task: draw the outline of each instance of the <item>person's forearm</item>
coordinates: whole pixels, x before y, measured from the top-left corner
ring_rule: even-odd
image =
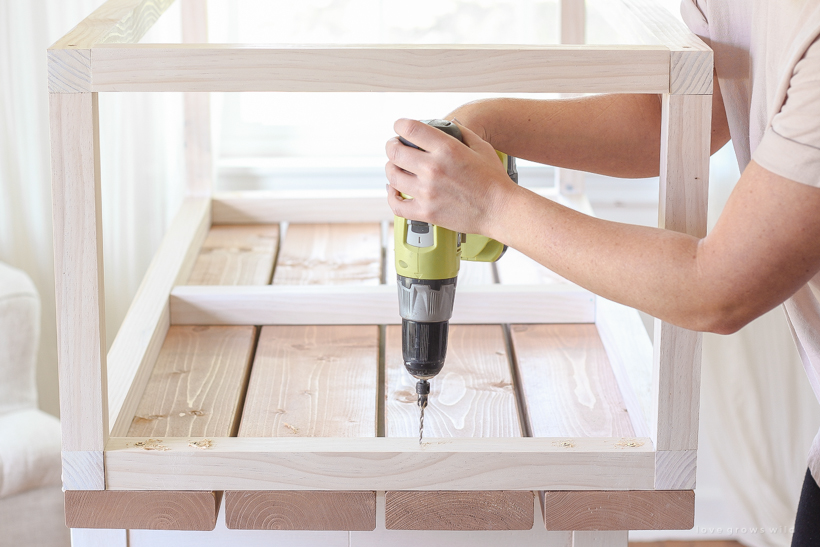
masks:
[[[511,196],[497,222],[492,224],[490,236],[521,251],[557,273],[601,296],[641,310],[672,323],[689,329],[720,332],[732,330],[736,321],[729,316],[735,311],[723,309],[727,301],[725,288],[705,278],[701,270],[702,262],[699,258],[700,240],[691,236],[671,231],[606,221],[582,214],[545,199],[520,187]]]
[[[635,95],[619,94],[556,100],[492,99],[469,103],[450,113],[449,118],[456,117],[457,121],[475,131],[497,149],[516,157],[551,165],[625,178],[657,176],[659,169],[661,113],[661,101],[658,95]]]

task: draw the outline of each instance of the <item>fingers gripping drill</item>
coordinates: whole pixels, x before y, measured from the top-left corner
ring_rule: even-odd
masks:
[[[499,260],[507,246],[485,236],[459,233],[428,223],[396,216],[394,220],[395,256],[400,315],[402,319],[402,351],[404,364],[408,373],[417,379],[416,389],[420,411],[419,443],[422,439],[424,416],[430,390],[429,380],[436,376],[443,368],[447,350],[449,321],[452,315],[458,271],[461,260],[491,262]],[[422,121],[463,142],[462,133],[458,126],[450,121],[437,119]],[[497,151],[512,180],[517,183],[518,179],[514,158]],[[416,145],[400,137],[402,144],[419,149]]]

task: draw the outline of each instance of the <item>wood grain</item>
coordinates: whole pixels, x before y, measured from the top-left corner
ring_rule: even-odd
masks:
[[[509,362],[502,329],[499,325],[451,325],[445,366],[441,373],[431,381],[431,392],[425,416],[425,436],[431,438],[476,437],[520,437],[522,432],[519,422]],[[387,437],[418,437],[419,413],[415,388],[416,381],[407,373],[402,361],[401,326],[387,326],[385,347],[386,387],[385,429]]]
[[[507,491],[459,492],[448,491],[432,492],[389,492],[385,492],[385,525],[387,530],[530,530],[533,525],[533,493],[529,491]]]
[[[709,150],[711,122],[711,95],[664,95],[663,100],[659,219],[659,227],[685,233],[699,238],[706,237],[706,228],[709,169]],[[697,449],[701,352],[702,334],[677,327],[656,319],[654,335],[653,376],[653,399],[657,404],[652,413],[653,421],[650,425],[650,433],[659,452]]]
[[[634,432],[603,346],[594,325],[513,325],[510,331],[532,435],[548,437],[632,437]]]
[[[376,495],[375,491],[361,492],[308,492],[286,491],[239,491],[226,493],[226,524],[228,529],[253,530],[317,530],[370,531],[376,528]]]
[[[274,285],[310,285],[314,284],[331,285],[379,285],[381,277],[381,226],[375,224],[293,224],[289,225],[282,244],[273,279]]]
[[[283,326],[262,328],[239,432],[239,437],[376,437],[376,419],[379,335],[377,326]],[[373,530],[375,526],[375,492],[296,492],[292,491],[264,492],[228,491],[226,495],[226,519],[230,528],[264,530]]]
[[[688,450],[684,451],[656,451],[656,466],[655,489],[682,490],[694,489],[696,485],[697,450]]]
[[[207,198],[186,198],[168,229],[141,283],[108,353],[109,420],[113,437],[126,435],[167,333],[170,323],[169,294],[174,286],[188,278],[210,224],[210,204]]]
[[[50,117],[56,317],[58,337],[57,353],[60,376],[60,403],[63,452],[99,452],[101,456],[109,434],[107,380],[106,375],[104,273],[102,250],[102,214],[101,210],[98,102],[96,93],[82,93],[69,95],[49,94]],[[90,457],[77,459],[95,466],[79,473],[67,482],[80,489],[101,490],[105,487],[101,457]]]
[[[545,492],[542,500],[545,522],[547,530],[603,531],[608,530],[664,530],[691,529],[694,525],[694,492],[690,490],[674,490],[670,491],[628,491],[616,492],[594,491],[559,491]]]
[[[374,437],[376,433],[376,400],[378,369],[378,330],[376,326],[279,326],[263,327],[259,340],[239,431],[239,437]]]
[[[110,438],[106,451],[106,477],[110,489],[219,490],[420,490],[572,490],[576,489],[619,490],[650,490],[654,488],[655,454],[649,438],[638,438],[631,442],[608,438],[460,438],[438,439],[420,446],[417,437],[335,438],[286,437],[270,438],[216,438],[208,451],[189,446],[189,438],[163,438],[164,450],[146,450],[133,445],[148,438]]]
[[[92,91],[335,91],[467,92],[598,93],[605,92],[666,93],[669,88],[669,50],[663,46],[571,46],[471,45],[467,46],[403,45],[390,46],[378,45],[344,46],[303,45],[282,48],[234,45],[111,44],[94,47],[91,59]]]
[[[424,432],[426,438],[481,437],[519,437],[523,434],[518,415],[509,360],[501,325],[450,325],[447,358],[443,371],[431,381],[431,394],[425,414]],[[533,523],[533,492],[486,491],[458,492],[435,491],[421,492],[389,492],[385,494],[387,528],[401,530],[519,530],[531,528]],[[389,326],[386,331],[385,352],[386,381],[385,392],[385,431],[387,437],[418,437],[419,412],[415,390],[416,380],[407,373],[402,361],[401,326]]]
[[[400,324],[395,283],[383,285],[282,285],[260,286],[177,286],[171,292],[170,302],[171,324],[194,325],[240,325],[250,323],[258,325],[367,324]],[[593,323],[595,316],[595,297],[588,291],[573,286],[557,285],[529,285],[510,286],[498,285],[467,285],[457,289],[457,302],[450,324],[549,323]]]
[[[150,529],[157,530],[192,530],[209,531],[215,528],[219,506],[217,493],[205,491],[201,492],[151,491],[69,491],[65,491],[66,527],[73,528]]]
[[[271,278],[279,240],[279,225],[264,225],[212,226],[198,256],[192,272],[187,282],[188,285],[268,285]]]
[[[238,327],[172,326],[169,331],[128,432],[130,437],[181,437],[185,436],[204,437],[225,437],[234,434],[254,342],[255,327]]]

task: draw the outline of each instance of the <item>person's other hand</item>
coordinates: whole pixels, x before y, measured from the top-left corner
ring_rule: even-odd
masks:
[[[423,150],[418,150],[402,144],[396,136],[386,143],[387,162],[385,170],[388,181],[388,203],[395,214],[405,218],[432,223],[455,231],[492,236],[492,225],[502,212],[512,193],[518,188],[509,178],[493,147],[469,129],[459,124],[464,139],[463,143],[435,128],[415,120],[398,119],[393,126],[397,134]],[[413,197],[403,200],[401,193]]]

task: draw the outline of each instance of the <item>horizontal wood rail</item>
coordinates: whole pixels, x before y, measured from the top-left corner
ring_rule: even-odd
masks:
[[[416,438],[208,438],[209,444],[195,438],[112,438],[106,448],[106,488],[113,490],[436,490],[648,490],[654,489],[655,453],[649,438],[429,438],[420,446]]]
[[[260,325],[401,324],[395,282],[389,279],[389,284],[376,286],[282,285],[248,286],[177,286],[171,291],[170,300],[171,325]],[[595,319],[595,296],[578,286],[554,285],[492,285],[459,287],[451,324],[558,323],[593,323]]]
[[[621,46],[513,45],[366,45],[344,46],[312,45],[283,47],[215,44],[105,44],[96,46],[68,64],[59,56],[50,56],[49,78],[52,91],[73,92],[183,91],[190,92],[357,92],[366,91],[397,92],[423,92],[638,93],[667,93],[669,89],[670,50],[662,45]]]

